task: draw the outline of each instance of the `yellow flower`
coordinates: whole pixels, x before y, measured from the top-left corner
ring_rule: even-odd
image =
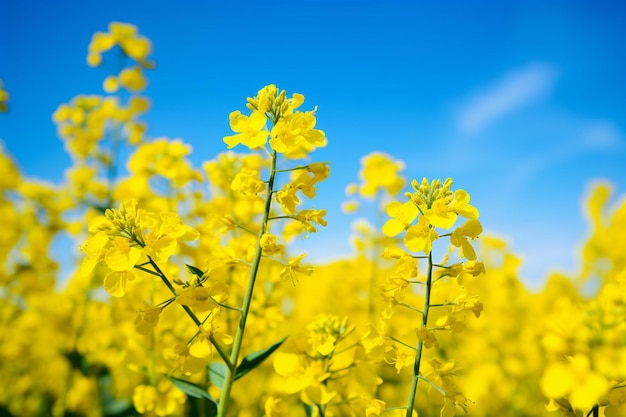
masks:
[[[300,265],[301,260],[306,256],[306,252],[300,255],[290,260],[289,260],[288,264],[283,267],[280,273],[280,279],[290,279],[294,284],[298,280],[298,276],[301,275],[310,276],[315,268],[309,267],[304,267]]]
[[[314,129],[316,121],[314,111],[305,113],[299,112],[281,117],[278,121],[272,128],[270,134],[270,144],[275,151],[283,154],[287,157],[293,159],[298,159],[303,157],[317,148],[326,146],[327,142],[324,132],[320,130]]]
[[[322,355],[324,357],[332,357],[337,343],[354,329],[354,326],[347,324],[347,316],[340,320],[338,316],[332,315],[319,315],[314,322],[310,323],[307,327],[307,338],[308,342],[314,350],[316,354]]]
[[[97,66],[101,64],[102,60],[102,54],[117,45],[129,57],[140,63],[144,67],[149,68],[154,65],[146,60],[151,51],[151,43],[149,39],[139,35],[137,27],[131,24],[116,22],[109,23],[109,32],[96,32],[93,36],[88,48],[87,64],[91,66]]]
[[[594,371],[591,367],[590,358],[582,354],[578,354],[568,357],[566,361],[552,362],[546,368],[541,379],[540,384],[543,393],[549,398],[557,399],[563,397],[568,397],[569,401],[574,408],[580,410],[588,410],[596,404],[606,394],[610,387],[606,377]]]
[[[474,314],[476,318],[479,318],[481,313],[483,309],[483,304],[479,301],[478,296],[469,296],[464,293],[456,298],[454,304],[453,312],[464,311],[469,310]]]
[[[264,404],[264,410],[265,414],[264,417],[282,417],[287,415],[286,405],[278,398],[272,397],[268,397]]]
[[[472,246],[469,242],[467,238],[473,239],[482,233],[482,226],[478,220],[474,219],[470,219],[461,226],[455,229],[452,233],[450,239],[451,244],[461,249],[461,256],[469,260],[476,260],[476,254]]]
[[[104,259],[107,266],[114,271],[128,271],[134,268],[135,264],[138,262],[143,252],[141,248],[133,244],[126,238],[118,236],[112,239],[113,245],[106,254]]]
[[[111,296],[116,297],[121,297],[125,295],[127,281],[132,280],[135,278],[134,272],[129,270],[123,271],[113,271],[107,274],[104,279],[104,288]]]
[[[180,390],[172,385],[172,383],[164,379],[156,387],[147,385],[138,385],[134,390],[132,398],[135,409],[140,413],[153,413],[157,416],[162,417],[178,414],[184,410],[184,405],[186,401],[186,395]]]
[[[451,209],[455,211],[458,214],[468,219],[475,219],[479,217],[479,213],[477,209],[469,204],[470,198],[469,194],[463,190],[456,190],[453,195],[453,199],[450,204]]]
[[[415,360],[415,355],[413,351],[399,345],[393,342],[390,346],[385,349],[385,361],[390,364],[394,365],[398,374],[399,374],[402,369],[413,365]]]
[[[169,258],[171,256],[175,254],[178,248],[178,243],[176,239],[172,237],[153,231],[151,231],[143,236],[144,244],[144,252],[157,262],[166,262]]]
[[[282,190],[275,192],[276,197],[276,201],[281,205],[286,214],[292,214],[296,212],[296,207],[299,203],[299,199],[297,196],[298,189],[294,187],[287,183]]]
[[[257,111],[263,114],[270,112],[277,96],[278,92],[276,85],[272,84],[262,88],[258,93],[256,97],[247,99],[248,102],[247,106],[250,110]]]
[[[392,202],[386,206],[386,212],[391,218],[383,225],[382,230],[386,236],[392,237],[397,235],[408,228],[417,217],[419,213],[418,209],[412,200],[405,202],[406,203]]]
[[[189,352],[189,346],[185,343],[181,343],[174,346],[166,351],[166,356],[177,363],[181,372],[185,375],[190,375],[198,373],[206,369],[207,363],[205,359],[192,356]]]
[[[432,242],[440,237],[435,230],[430,226],[425,216],[419,216],[417,224],[408,228],[404,238],[404,244],[410,251],[415,252],[425,251],[423,253],[430,254],[432,247]]]
[[[134,322],[135,328],[138,333],[143,335],[147,335],[151,334],[159,320],[160,315],[163,309],[162,307],[153,307],[146,304],[144,309],[138,311],[138,314]]]
[[[93,36],[88,48],[89,52],[87,59],[88,65],[92,66],[96,66],[100,65],[101,61],[101,54],[106,51],[112,48],[116,43],[115,38],[108,33],[100,32],[96,32]]]
[[[281,252],[284,248],[283,246],[278,244],[278,237],[271,234],[266,233],[261,236],[260,242],[262,250],[264,255],[273,255]]]
[[[458,215],[449,205],[447,199],[436,199],[424,213],[424,215],[432,226],[445,229],[448,229],[453,226],[457,219]]]
[[[218,331],[214,326],[213,319],[199,327],[199,332],[189,349],[189,353],[195,357],[209,359],[212,357],[215,350],[210,338],[214,338],[219,342],[223,344],[229,345],[233,343],[233,338],[229,335]]]
[[[383,412],[384,412],[386,404],[384,401],[373,399],[375,400],[371,400],[366,409],[366,417],[380,417]]]
[[[238,111],[231,112],[229,117],[231,129],[238,133],[235,135],[223,137],[223,141],[227,144],[229,149],[241,144],[246,146],[251,149],[256,149],[262,146],[267,142],[268,132],[264,129],[266,122],[266,116],[259,112],[253,111],[249,117],[242,114]]]
[[[121,71],[118,78],[119,82],[119,85],[127,89],[132,92],[139,92],[144,90],[147,85],[147,81],[143,74],[141,67],[135,66],[136,67],[127,68]]]
[[[105,248],[109,240],[108,236],[103,232],[99,232],[87,240],[80,248],[81,251],[87,253],[87,255],[82,262],[79,271],[82,276],[88,276],[99,262],[103,262],[107,251]]]
[[[428,349],[432,347],[439,348],[439,343],[435,335],[434,331],[425,327],[421,327],[416,329],[415,330],[417,336],[423,343],[424,347]]]
[[[266,190],[266,184],[261,180],[259,171],[249,169],[244,167],[235,177],[231,185],[231,189],[234,191],[238,191],[249,196],[255,196]]]
[[[395,160],[388,155],[380,152],[374,152],[361,158],[361,164],[362,168],[359,173],[362,183],[360,187],[360,193],[363,197],[370,198],[375,196],[379,190],[384,189],[391,195],[395,195],[401,190],[406,181],[399,174],[405,167],[403,162]]]
[[[108,93],[114,93],[118,90],[119,86],[119,81],[117,77],[113,76],[107,76],[103,82],[103,90]]]
[[[200,234],[194,229],[183,223],[181,218],[177,213],[169,212],[161,212],[160,215],[162,223],[159,228],[159,235],[166,236],[181,240],[188,241],[198,240]]]
[[[387,328],[385,322],[381,320],[376,324],[368,323],[367,330],[361,338],[361,342],[365,350],[368,354],[381,347],[389,338],[387,335]]]
[[[447,271],[443,270],[441,272],[449,275],[456,278],[459,285],[463,284],[466,277],[476,277],[480,275],[485,273],[485,268],[483,262],[476,262],[475,260],[471,260],[464,264],[459,263],[451,265]]]
[[[327,221],[323,218],[326,214],[326,210],[302,210],[294,215],[294,219],[299,220],[304,228],[308,232],[315,232],[316,230],[315,226],[311,223],[316,223],[322,226],[327,226]]]
[[[300,392],[310,387],[317,388],[332,375],[325,369],[323,361],[309,360],[302,358],[298,354],[291,353],[277,352],[274,356],[273,364],[276,373],[284,377],[283,389],[289,394]],[[323,400],[329,400],[328,395],[325,395]],[[310,393],[316,394],[313,389]],[[318,391],[317,394],[323,394]]]

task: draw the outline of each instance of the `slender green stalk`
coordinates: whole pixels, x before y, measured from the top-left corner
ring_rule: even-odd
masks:
[[[251,267],[246,290],[242,304],[240,320],[237,328],[230,357],[230,366],[227,367],[223,390],[220,396],[218,411],[218,417],[225,417],[227,414],[231,391],[235,376],[244,334],[247,317],[249,312],[255,283],[262,256],[261,238],[266,231],[270,213],[273,190],[274,180],[276,172],[276,153],[274,150],[271,155],[271,166],[269,179],[267,183],[267,193],[261,226],[258,237],[254,256]]]
[[[586,417],[592,416],[594,417],[598,417],[599,415],[599,406],[597,405],[590,410]]]
[[[412,346],[393,336],[389,336],[391,340],[395,341],[395,342],[400,344],[412,350],[416,350],[417,349],[413,346]]]
[[[118,166],[117,162],[120,150],[121,142],[121,125],[116,123],[110,136],[111,142],[111,146],[109,152],[109,159],[107,167],[107,176],[108,186],[105,207],[113,207],[113,198],[114,186],[117,176],[117,172]]]
[[[173,295],[177,297],[177,292],[171,283],[155,262],[148,256],[149,261],[157,273]],[[201,326],[202,322],[198,318],[188,306],[182,305],[183,308],[189,316],[194,322],[197,326]]]
[[[413,411],[418,384],[420,377],[420,370],[423,347],[423,342],[420,338],[417,343],[415,360],[413,370],[413,375],[406,408],[406,417],[411,417]],[[433,265],[432,258],[432,250],[428,256],[428,266],[426,286],[424,300],[424,304],[422,316],[422,327],[427,327],[431,293],[433,281],[432,280]]]

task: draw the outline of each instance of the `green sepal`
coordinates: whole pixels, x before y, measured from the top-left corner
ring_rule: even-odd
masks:
[[[192,265],[186,264],[185,265],[186,267],[189,272],[193,275],[198,276],[196,277],[201,278],[203,277],[205,273],[200,269]]]
[[[272,345],[264,349],[257,351],[245,356],[237,368],[235,374],[235,380],[240,378],[259,365],[276,350],[283,344],[287,337],[285,337]]]

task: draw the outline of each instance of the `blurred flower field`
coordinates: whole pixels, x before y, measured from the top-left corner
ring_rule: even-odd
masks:
[[[363,156],[361,169],[346,188],[345,210],[365,217],[353,230],[354,258],[324,263],[308,262],[306,253],[294,251],[294,240],[305,238],[314,242],[319,228],[330,228],[324,208],[316,208],[317,185],[333,174],[328,162],[316,159],[315,150],[327,146],[322,103],[307,103],[303,95],[263,85],[228,116],[233,134],[223,138],[225,152],[209,157],[200,167],[190,164],[191,146],[178,139],[147,138],[143,117],[150,109],[150,99],[143,95],[151,68],[151,42],[131,24],[111,23],[107,32],[95,32],[88,48],[87,65],[95,67],[112,60],[120,70],[103,79],[103,95],[81,95],[59,106],[52,117],[73,164],[59,186],[22,176],[10,155],[0,148],[0,340],[0,416],[330,416],[608,416],[626,416],[626,198],[611,206],[611,184],[597,184],[585,200],[591,230],[580,251],[581,267],[574,275],[551,274],[540,291],[527,290],[519,276],[520,260],[504,241],[483,233],[479,209],[472,204],[471,191],[456,188],[452,179],[404,178],[402,160],[377,152]],[[71,266],[62,265],[50,254],[62,235],[80,254]],[[10,117],[10,85],[0,84],[0,118]],[[366,213],[364,201],[374,201],[381,213]],[[60,281],[62,268],[72,271],[68,281]]]

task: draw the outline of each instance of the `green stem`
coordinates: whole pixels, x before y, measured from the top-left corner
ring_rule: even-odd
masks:
[[[169,280],[150,256],[148,256],[149,262],[155,270],[157,275],[159,276],[174,296],[177,297],[177,293],[175,289]],[[220,356],[224,361],[229,369],[233,367],[232,363],[228,359],[228,357],[222,348],[212,336],[210,340],[213,345]],[[199,319],[191,309],[187,306],[181,304],[182,307],[190,318],[191,318],[198,327],[200,327],[205,323]],[[152,271],[146,270],[143,268],[136,268],[148,272],[153,273]]]
[[[424,312],[423,311],[416,308],[408,304],[404,303],[398,303],[398,305],[406,308],[412,311],[416,312],[420,314],[424,314]]]
[[[116,123],[111,133],[110,140],[111,138],[111,146],[109,150],[109,163],[107,167],[107,181],[108,183],[105,207],[113,207],[113,198],[114,186],[117,175],[117,161],[119,154],[121,142],[121,125]]]
[[[176,297],[177,293],[175,289],[169,280],[166,276],[161,270],[151,257],[148,256],[149,262],[173,295]],[[187,314],[194,322],[199,328],[203,323],[187,305],[181,305]],[[226,361],[227,357],[220,345],[211,338],[212,345],[213,344],[217,351],[224,360],[229,369],[233,367],[232,362]]]
[[[282,169],[274,171],[278,173],[283,172],[290,172],[298,170],[308,169],[310,167],[307,165],[303,166],[297,166],[292,168],[286,169]]]
[[[266,232],[270,212],[274,181],[276,172],[276,153],[274,150],[271,155],[271,163],[270,176],[267,185],[267,191],[262,223],[258,236],[255,252],[251,267],[246,290],[242,304],[241,310],[241,314],[234,340],[230,358],[230,366],[228,366],[225,378],[223,390],[220,396],[217,417],[225,417],[227,414],[231,391],[235,376],[243,339],[247,317],[249,312],[256,278],[262,256],[261,239],[262,235]]]
[[[392,336],[389,336],[391,340],[392,340],[412,350],[416,350],[416,348],[415,347],[408,344],[399,339],[396,338]]]
[[[215,339],[214,336],[210,336],[210,340],[213,345],[216,349],[219,355],[228,367],[230,367],[230,360],[227,354],[226,353]]]
[[[586,417],[592,416],[594,417],[598,417],[599,415],[599,406],[597,405],[590,410]]]
[[[413,371],[413,375],[406,408],[406,417],[412,417],[412,412],[414,407],[418,384],[420,377],[420,369],[423,347],[423,341],[419,338],[416,348],[416,353]],[[422,327],[427,327],[432,285],[433,266],[432,257],[432,250],[428,256],[428,266],[426,286],[424,300],[424,304],[422,318]]]

